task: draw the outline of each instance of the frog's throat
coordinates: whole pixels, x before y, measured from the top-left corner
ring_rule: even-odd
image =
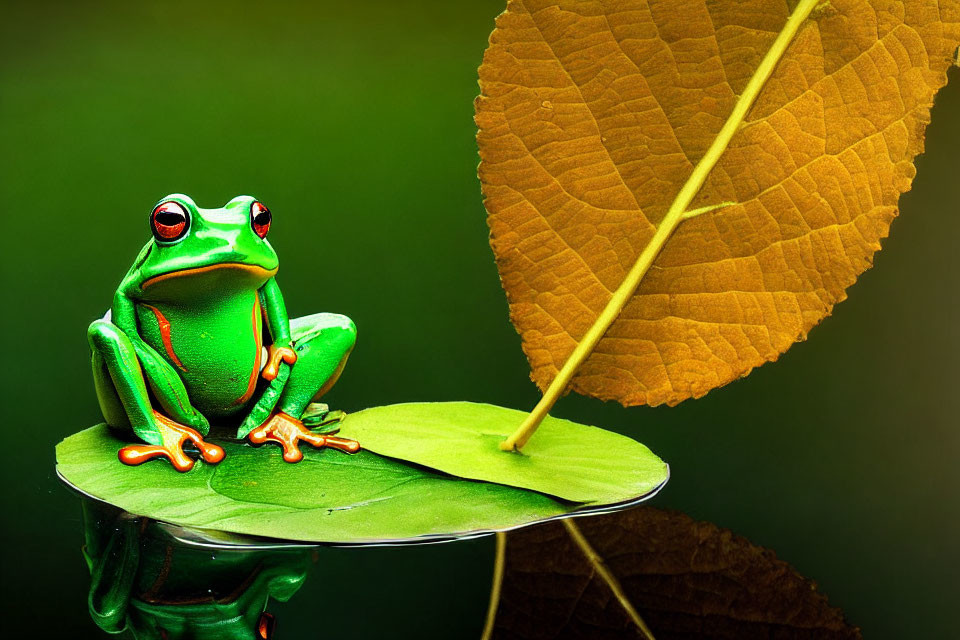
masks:
[[[177,270],[155,276],[143,282],[141,286],[141,290],[145,290],[149,287],[163,281],[181,277],[201,274],[220,269],[234,269],[247,272],[260,277],[266,280],[275,275],[278,268],[266,269],[260,266],[236,262],[224,262],[198,267]]]

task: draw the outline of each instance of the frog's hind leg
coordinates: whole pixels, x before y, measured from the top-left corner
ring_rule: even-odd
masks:
[[[130,445],[121,449],[118,456],[123,463],[134,465],[158,457],[166,457],[178,471],[187,471],[193,467],[194,461],[185,454],[182,447],[188,440],[197,446],[206,462],[217,462],[223,458],[224,452],[220,447],[205,442],[196,430],[173,421],[152,408],[143,370],[132,341],[117,327],[104,319],[91,324],[88,330],[88,339],[91,349],[94,382],[100,406],[105,419],[112,428],[131,428],[148,445]]]
[[[292,368],[290,378],[279,401],[280,410],[292,416],[301,417],[308,404],[326,394],[338,380],[356,341],[357,332],[355,324],[347,316],[331,313],[320,313],[309,316],[292,319],[290,323],[295,352],[297,356],[296,365]]]
[[[303,426],[301,419],[308,404],[325,394],[337,381],[356,342],[356,326],[347,316],[329,313],[321,313],[290,320],[294,348],[297,358],[278,403],[279,411],[261,426],[250,432],[249,439],[255,443],[270,441],[283,445],[284,459],[289,462],[296,462],[303,458],[297,444],[300,439],[316,447],[333,447],[349,453],[358,451],[360,446],[356,441],[312,432]]]

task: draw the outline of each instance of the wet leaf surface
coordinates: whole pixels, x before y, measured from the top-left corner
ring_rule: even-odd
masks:
[[[543,422],[536,438],[520,453],[504,454],[498,444],[518,426],[525,416],[524,412],[486,404],[463,402],[398,404],[368,409],[348,415],[341,425],[341,436],[356,439],[369,451],[434,468],[457,476],[533,490],[571,501],[599,505],[622,502],[651,493],[668,479],[668,466],[645,446],[627,437],[598,428],[549,417]]]
[[[585,509],[580,505],[534,492],[493,483],[466,480],[364,451],[351,455],[328,449],[303,448],[304,461],[292,465],[282,461],[280,448],[268,445],[259,448],[227,439],[212,439],[226,449],[226,459],[214,466],[198,462],[190,472],[178,473],[162,459],[131,468],[117,461],[117,451],[126,443],[101,424],[67,438],[57,446],[57,468],[60,475],[80,491],[134,514],[184,526],[280,539],[342,544],[425,542],[473,535],[525,525]]]

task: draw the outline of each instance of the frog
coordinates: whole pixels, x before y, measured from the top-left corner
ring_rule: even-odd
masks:
[[[88,328],[94,384],[102,416],[112,429],[131,434],[140,440],[118,450],[119,461],[132,467],[157,458],[165,459],[179,472],[190,472],[197,460],[216,465],[225,457],[223,448],[207,439],[212,424],[236,430],[236,437],[258,446],[268,442],[282,446],[282,460],[293,464],[303,459],[301,443],[353,453],[361,449],[358,442],[305,427],[303,414],[338,381],[356,341],[357,327],[348,316],[326,312],[290,319],[277,281],[278,255],[267,238],[273,219],[272,211],[253,196],[237,196],[220,208],[202,209],[187,195],[176,193],[161,199],[149,213],[150,237],[117,288],[109,311]]]

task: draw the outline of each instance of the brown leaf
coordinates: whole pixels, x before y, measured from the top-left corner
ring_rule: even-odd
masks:
[[[712,524],[695,521],[684,514],[642,507],[616,514],[578,519],[575,525],[615,578],[628,600],[658,640],[720,639],[725,640],[851,640],[861,638],[859,630],[845,623],[841,610],[831,607],[813,583],[767,550]],[[493,637],[506,640],[569,639],[618,639],[643,637],[609,587],[561,522],[507,533],[505,571]]]
[[[777,357],[831,312],[860,273],[868,268],[897,211],[899,195],[909,189],[934,94],[944,83],[960,39],[960,4],[954,0],[830,0],[817,5],[793,37],[749,109],[700,187],[692,190],[686,211],[729,202],[735,204],[679,222],[625,307],[571,382],[575,391],[628,405],[676,403],[724,384]],[[479,72],[482,95],[476,101],[481,178],[493,248],[512,314],[537,385],[544,389],[597,318],[651,239],[737,103],[798,1],[510,0],[492,35]]]

